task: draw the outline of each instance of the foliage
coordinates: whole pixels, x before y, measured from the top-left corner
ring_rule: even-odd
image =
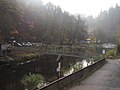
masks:
[[[108,51],[105,55],[106,58],[120,58],[120,43],[119,45],[118,43],[117,48],[113,49]]]
[[[45,81],[44,77],[42,75],[38,74],[33,74],[29,73],[29,75],[25,75],[21,80],[21,82],[25,87],[26,88],[29,90],[33,90],[39,83],[39,86],[43,86]]]
[[[120,44],[118,44],[117,47],[117,53],[120,54]]]
[[[82,67],[83,66],[81,62],[77,62],[73,67],[74,68],[74,72],[80,70]]]
[[[15,60],[8,56],[2,56],[4,57],[0,57],[1,62],[2,60],[10,62],[8,61],[12,61]]]
[[[112,49],[114,50],[109,50],[107,53],[106,51],[105,58],[115,58],[117,56],[117,52],[116,49]]]
[[[31,60],[39,56],[36,54],[31,53],[29,54],[25,54],[19,57],[23,57],[20,59],[27,61],[27,60]]]
[[[20,42],[21,41],[41,42],[46,43],[60,43],[62,44],[68,42],[66,43],[73,42],[80,42],[78,41],[83,40],[86,38],[87,34],[85,22],[81,17],[80,15],[76,16],[74,16],[65,11],[63,12],[59,6],[56,6],[51,3],[48,3],[44,5],[43,4],[41,0],[31,0],[31,2],[27,0],[1,0],[0,3],[0,30],[3,35],[5,41],[10,41],[11,37],[15,37],[16,40]]]
[[[63,75],[67,75],[72,74],[72,73],[77,71],[81,69],[82,67],[82,63],[81,62],[77,62],[74,64],[70,64],[69,67],[63,68],[62,67],[61,74]]]
[[[108,42],[108,43],[112,42],[110,43],[116,43],[117,34],[119,34],[120,28],[120,6],[118,6],[117,3],[115,7],[108,8],[110,9],[107,11],[103,11],[94,19],[91,17],[89,17],[87,18],[88,24],[89,29],[91,30],[91,34],[95,36],[97,39],[98,40],[99,40],[104,43]]]

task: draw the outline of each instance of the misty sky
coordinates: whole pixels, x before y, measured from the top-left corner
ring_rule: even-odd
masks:
[[[116,4],[116,2],[119,6],[120,4],[120,0],[43,0],[44,3],[51,2],[56,5],[60,5],[60,6],[62,9],[63,10],[67,11],[72,14],[78,14],[78,13],[86,15],[86,16],[91,15],[94,17],[96,17],[100,12],[101,11],[108,10],[109,8],[109,7],[113,6],[113,8]]]

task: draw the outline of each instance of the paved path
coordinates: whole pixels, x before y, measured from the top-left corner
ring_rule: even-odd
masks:
[[[108,63],[107,63],[101,68],[97,71],[95,72],[90,76],[83,80],[79,86],[76,86],[70,89],[71,90],[120,90],[120,59],[118,60],[108,60]]]

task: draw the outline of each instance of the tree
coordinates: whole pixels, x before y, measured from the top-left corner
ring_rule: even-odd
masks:
[[[77,41],[85,39],[85,35],[86,31],[85,29],[86,27],[84,21],[80,16],[79,14],[79,17],[74,16],[69,13],[65,11],[63,12],[60,7],[61,6],[55,6],[55,5],[51,3],[48,3],[45,5],[44,6],[41,0],[37,1],[31,0],[31,2],[25,1],[27,0],[1,0],[0,3],[0,29],[7,43],[11,37],[11,35],[18,38],[16,38],[18,42],[26,41],[37,42],[41,42],[46,43],[44,42],[57,43],[73,42],[76,38]],[[12,29],[10,28],[14,26],[14,28]]]
[[[117,5],[117,3],[115,7],[108,8],[110,9],[108,11],[104,11],[99,14],[97,18],[94,19],[92,23],[95,25],[93,26],[92,26],[94,30],[95,31],[99,33],[99,37],[98,35],[99,38],[103,43],[106,42],[116,43],[117,34],[115,33],[119,31],[120,21],[120,6]]]

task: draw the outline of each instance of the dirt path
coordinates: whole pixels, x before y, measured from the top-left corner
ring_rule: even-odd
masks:
[[[79,86],[76,86],[70,89],[71,90],[120,90],[120,59],[116,60],[108,60],[108,63],[107,63],[101,68],[97,71],[92,74],[92,75],[88,77],[84,80],[83,80]]]

